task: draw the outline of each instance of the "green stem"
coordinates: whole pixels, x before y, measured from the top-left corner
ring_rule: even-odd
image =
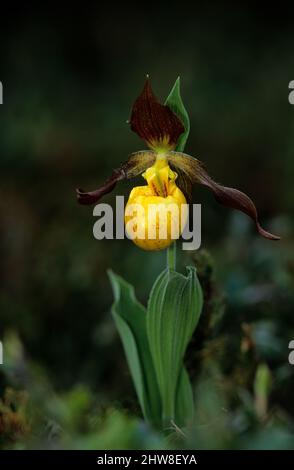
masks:
[[[167,268],[174,270],[176,270],[176,242],[172,242],[174,243],[168,247],[167,250]]]

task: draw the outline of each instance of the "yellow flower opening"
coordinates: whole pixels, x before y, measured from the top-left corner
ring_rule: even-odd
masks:
[[[147,185],[143,186],[134,187],[130,194],[125,210],[125,218],[126,232],[136,245],[145,250],[161,250],[166,248],[176,239],[181,235],[187,219],[187,208],[185,196],[176,184],[177,174],[171,170],[165,157],[164,154],[158,154],[154,165],[148,168],[142,176],[147,180]]]

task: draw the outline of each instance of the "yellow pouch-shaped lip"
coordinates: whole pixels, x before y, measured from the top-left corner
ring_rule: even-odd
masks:
[[[175,180],[177,175],[171,170],[166,162],[162,159],[157,161],[153,166],[147,169],[143,176],[147,180],[148,185],[136,187],[131,191],[129,199],[125,209],[125,221],[127,234],[134,242],[139,247],[146,250],[159,250],[167,248],[172,242],[180,236],[184,227],[187,216],[183,211],[187,212],[186,200],[184,195],[180,189],[176,186]]]

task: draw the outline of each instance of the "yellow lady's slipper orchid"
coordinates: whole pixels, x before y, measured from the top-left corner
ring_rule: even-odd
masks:
[[[126,178],[132,178],[142,173],[147,182],[146,186],[135,187],[131,193],[126,207],[125,218],[127,232],[137,232],[132,238],[137,245],[148,250],[158,250],[169,246],[174,238],[172,232],[173,224],[177,219],[179,230],[178,237],[184,228],[183,205],[186,201],[185,196],[190,196],[192,184],[197,183],[210,189],[218,202],[225,206],[241,211],[253,219],[258,233],[265,238],[278,241],[279,237],[263,229],[259,222],[256,208],[252,200],[244,193],[236,189],[224,186],[213,180],[199,160],[181,152],[175,151],[179,138],[185,131],[183,123],[180,118],[166,105],[161,104],[153,94],[149,79],[148,78],[142,92],[136,100],[133,106],[130,121],[131,129],[148,144],[149,150],[140,151],[132,154],[124,164],[113,172],[109,179],[98,189],[89,193],[77,188],[77,196],[79,203],[87,205],[98,202],[103,195],[113,190],[117,182]],[[160,220],[172,206],[178,209],[179,216],[168,215],[166,224],[167,234],[165,238],[160,231]],[[148,212],[153,205],[162,211],[148,218]],[[133,205],[137,205],[137,213],[131,211]],[[149,231],[154,235],[151,238]]]

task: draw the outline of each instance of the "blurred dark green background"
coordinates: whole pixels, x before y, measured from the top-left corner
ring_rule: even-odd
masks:
[[[72,424],[74,436],[86,435],[83,404],[89,401],[101,411],[113,407],[132,415],[139,414],[121,345],[110,314],[112,294],[106,271],[109,267],[134,284],[139,299],[145,303],[155,278],[164,267],[165,253],[144,253],[129,241],[96,241],[91,233],[94,220],[91,208],[77,206],[74,187],[93,189],[133,151],[143,149],[144,145],[126,124],[132,104],[143,86],[145,74],[149,72],[156,95],[164,101],[177,76],[181,76],[183,99],[191,119],[191,132],[186,151],[203,161],[216,180],[245,191],[255,200],[263,226],[282,236],[282,241],[274,243],[257,237],[252,223],[244,216],[220,207],[203,187],[194,188],[194,201],[202,203],[202,247],[209,251],[212,258],[214,282],[223,299],[225,311],[217,328],[207,333],[196,347],[195,384],[209,370],[212,390],[219,373],[227,385],[222,389],[231,418],[239,421],[254,388],[252,361],[241,348],[248,324],[258,351],[255,365],[267,363],[273,378],[270,411],[275,417],[267,438],[268,424],[236,426],[225,443],[219,441],[219,433],[195,437],[192,446],[214,447],[249,446],[261,440],[260,446],[292,447],[294,409],[293,394],[293,368],[288,363],[288,342],[294,338],[293,233],[294,107],[288,103],[288,84],[294,77],[294,39],[292,18],[289,12],[225,3],[195,2],[193,7],[183,3],[103,4],[98,2],[68,7],[22,6],[2,13],[0,36],[0,79],[3,84],[4,104],[0,106],[0,146],[1,168],[0,228],[1,278],[0,303],[0,338],[4,343],[4,366],[0,366],[1,397],[10,386],[17,390],[28,390],[35,407],[42,407],[38,392],[55,409],[46,393],[64,396],[63,409],[78,407],[78,425]],[[86,446],[152,446],[152,437],[148,444],[120,443],[121,435],[133,426],[133,417],[112,416],[101,424],[106,433],[100,444],[90,441]],[[3,445],[9,447],[32,438],[29,431],[19,435],[3,434]],[[199,355],[212,340],[218,344],[210,355],[209,368],[203,360],[200,372]],[[115,193],[127,196],[134,181],[118,185]],[[178,253],[180,267],[192,262],[189,252]],[[114,204],[116,196],[112,193],[104,200]],[[247,444],[257,425],[259,435]],[[236,435],[244,439],[244,443],[233,444]],[[58,416],[53,419],[55,425],[65,419]],[[37,388],[40,381],[46,383],[41,391]],[[207,260],[204,254],[204,279]]]

